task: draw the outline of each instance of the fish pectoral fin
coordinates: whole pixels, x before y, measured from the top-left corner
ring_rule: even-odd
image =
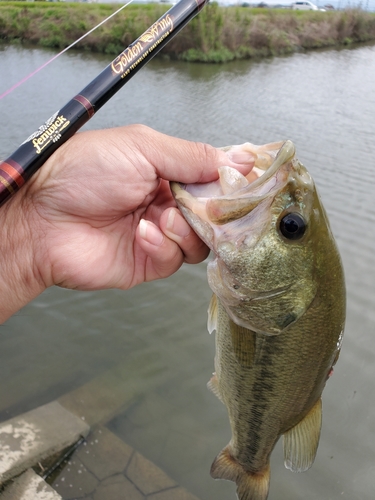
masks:
[[[222,396],[220,392],[219,386],[219,382],[216,373],[215,372],[207,384],[207,386],[212,392],[212,393],[216,395],[219,400],[224,404],[224,402]]]
[[[283,435],[284,461],[285,467],[295,472],[302,472],[308,470],[313,464],[316,454],[319,442],[322,418],[322,403],[320,398],[308,413],[300,422]]]
[[[270,467],[267,463],[264,469],[258,472],[254,472],[246,471],[243,467],[230,453],[230,445],[229,445],[221,451],[212,464],[210,474],[215,479],[224,479],[234,481],[237,485],[237,494],[239,500],[266,500],[268,496],[270,476]]]
[[[217,317],[218,313],[217,302],[217,298],[215,294],[213,294],[211,298],[208,310],[208,315],[207,328],[210,335],[213,331],[217,330]]]

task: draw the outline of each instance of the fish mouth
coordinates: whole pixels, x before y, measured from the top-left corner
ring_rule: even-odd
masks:
[[[314,199],[314,186],[311,176],[295,156],[295,148],[291,140],[259,146],[248,143],[225,148],[228,152],[234,147],[253,156],[255,165],[247,177],[228,166],[219,168],[219,180],[209,183],[188,185],[172,183],[171,188],[180,211],[197,234],[215,254],[215,258],[208,263],[207,273],[209,285],[232,321],[239,326],[263,335],[278,335],[301,317],[306,309],[303,299],[295,301],[295,297],[305,297],[309,292],[314,297],[315,291],[304,278],[296,280],[290,269],[294,264],[294,257],[305,248],[300,240],[292,248],[289,239],[284,240],[279,225],[280,218],[289,213],[300,212],[305,216],[307,223]]]
[[[186,184],[171,183],[171,189],[178,206],[192,227],[205,242],[212,248],[212,227],[220,226],[241,218],[256,208],[261,202],[277,193],[286,184],[295,154],[295,147],[291,140],[283,142],[272,143],[261,146],[246,143],[240,146],[231,146],[223,149],[224,151],[237,150],[245,151],[254,156],[254,167],[246,177],[232,167],[226,166],[219,168],[219,180],[204,184]]]

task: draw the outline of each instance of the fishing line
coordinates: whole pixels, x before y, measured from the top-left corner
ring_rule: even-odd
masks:
[[[0,100],[10,93],[29,79],[56,59],[71,48],[82,40],[106,22],[117,14],[123,9],[133,2],[133,0],[129,0],[129,1],[97,25],[71,44],[42,65],[38,68],[22,79],[17,83],[0,95]]]

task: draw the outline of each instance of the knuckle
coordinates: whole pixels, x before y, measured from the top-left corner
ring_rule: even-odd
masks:
[[[195,143],[196,153],[197,158],[200,166],[202,164],[202,168],[201,177],[204,173],[204,164],[214,164],[217,160],[217,149],[212,146],[208,144],[200,142]]]

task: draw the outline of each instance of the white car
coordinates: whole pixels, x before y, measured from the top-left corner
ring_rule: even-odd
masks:
[[[318,11],[319,9],[316,5],[309,1],[305,0],[303,1],[298,1],[292,4],[292,9],[295,10],[314,10]]]

